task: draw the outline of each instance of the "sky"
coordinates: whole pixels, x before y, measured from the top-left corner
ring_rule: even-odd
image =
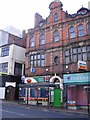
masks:
[[[34,17],[36,12],[40,14],[44,19],[48,17],[50,13],[49,7],[50,3],[54,1],[55,0],[0,0],[0,29],[2,29],[6,27],[11,25],[17,28],[22,31],[22,30],[26,30],[30,29],[34,27]],[[69,14],[72,14],[77,12],[82,6],[88,8],[88,3],[90,0],[61,0],[61,1],[63,4],[63,10],[65,11],[67,10]]]

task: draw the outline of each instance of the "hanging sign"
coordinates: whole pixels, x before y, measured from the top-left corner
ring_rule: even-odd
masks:
[[[79,60],[78,63],[78,69],[85,70],[87,70],[87,65],[85,61],[83,61]]]

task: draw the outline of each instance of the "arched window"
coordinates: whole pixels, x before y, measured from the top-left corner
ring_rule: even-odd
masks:
[[[59,41],[59,35],[58,31],[55,31],[54,34],[54,42],[55,42]]]
[[[78,26],[78,36],[81,37],[85,35],[84,24],[83,26],[82,24]]]
[[[73,26],[69,28],[69,34],[70,38],[75,38],[75,30],[74,26]]]
[[[45,43],[45,38],[44,34],[41,34],[40,39],[40,45],[46,44]]]
[[[30,39],[30,47],[33,47],[34,45],[34,39],[33,35]]]
[[[58,14],[56,12],[54,15],[54,21],[58,21]]]

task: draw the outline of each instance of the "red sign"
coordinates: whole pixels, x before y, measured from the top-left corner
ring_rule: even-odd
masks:
[[[31,79],[27,79],[27,83],[31,83]]]

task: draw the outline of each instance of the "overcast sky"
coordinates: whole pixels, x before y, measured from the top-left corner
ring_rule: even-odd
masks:
[[[34,16],[36,12],[43,16],[43,18],[49,17],[48,16],[50,12],[49,7],[50,3],[54,0],[0,0],[0,29],[4,28],[11,25],[21,30],[25,29],[26,30],[34,27]],[[63,4],[63,10],[66,11],[67,9],[68,13],[72,14],[77,12],[82,6],[83,4],[83,7],[87,7],[88,9],[88,3],[90,0],[61,0],[61,1]]]

